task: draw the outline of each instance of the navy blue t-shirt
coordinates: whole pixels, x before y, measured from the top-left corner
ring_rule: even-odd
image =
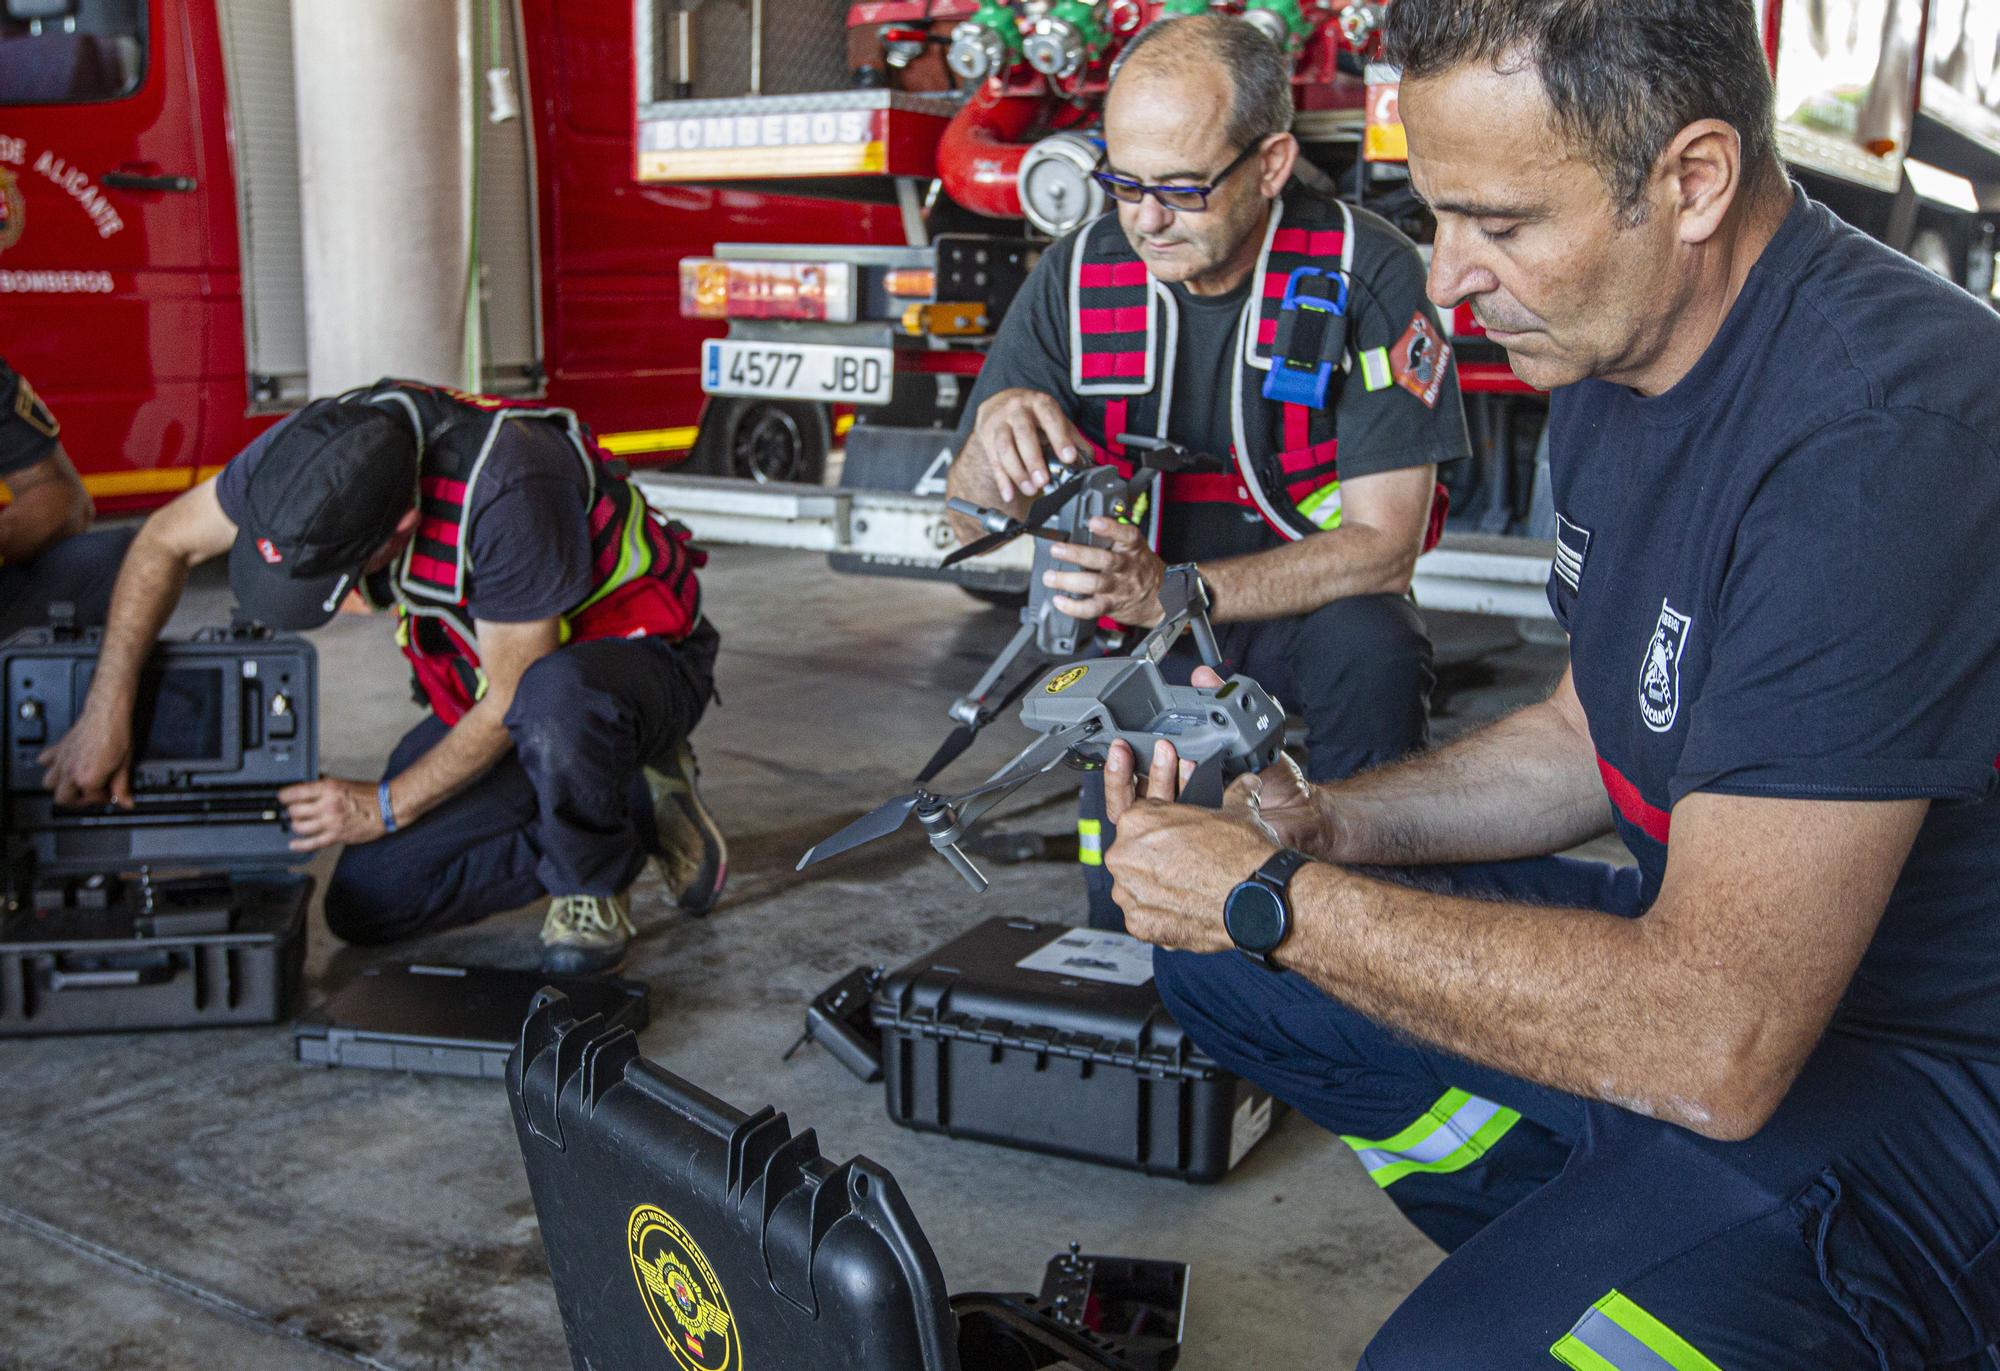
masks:
[[[529,623],[564,614],[582,602],[594,584],[588,520],[588,479],[575,447],[554,424],[530,420],[507,421],[480,469],[468,513],[466,590],[471,617],[493,623]],[[260,435],[228,464],[216,478],[216,496],[225,515],[240,525],[246,481],[274,437],[289,419]]]
[[[1934,799],[1874,940],[1833,1020],[1835,1028],[2000,1062],[2000,800],[1994,797],[2000,714],[2000,315],[1850,227],[1796,191],[1794,208],[1755,266],[1716,338],[1684,379],[1657,398],[1593,380],[1552,396],[1550,456],[1560,544],[1547,589],[1556,615],[1570,633],[1573,673],[1620,833],[1639,860],[1650,904],[1666,866],[1672,806],[1690,792],[1837,800]]]

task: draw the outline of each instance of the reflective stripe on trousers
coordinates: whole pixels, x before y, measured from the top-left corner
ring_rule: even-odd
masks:
[[[1079,819],[1077,824],[1078,838],[1078,861],[1089,866],[1101,866],[1103,862],[1103,821],[1095,819]]]
[[[1716,1364],[1622,1293],[1613,1290],[1591,1307],[1566,1336],[1550,1347],[1551,1355],[1577,1371],[1720,1371]]]
[[[1447,1092],[1410,1126],[1387,1140],[1368,1140],[1346,1135],[1341,1137],[1356,1153],[1378,1186],[1385,1188],[1406,1175],[1418,1172],[1443,1174],[1459,1171],[1480,1158],[1520,1120],[1518,1112],[1455,1088]]]

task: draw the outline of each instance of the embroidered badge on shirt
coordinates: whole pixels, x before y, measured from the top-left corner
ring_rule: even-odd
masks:
[[[1451,358],[1451,348],[1425,314],[1419,310],[1414,312],[1409,326],[1390,350],[1391,370],[1397,383],[1414,395],[1429,408],[1435,408]]]
[[[1556,575],[1573,591],[1580,590],[1580,580],[1591,537],[1591,531],[1571,522],[1557,512],[1556,517],[1557,534],[1553,568]]]
[[[26,377],[17,375],[16,382],[17,388],[14,407],[17,417],[46,438],[56,438],[59,432],[59,425],[51,412],[34,391]]]
[[[1639,694],[1640,711],[1647,728],[1657,733],[1665,733],[1673,727],[1680,702],[1680,664],[1691,624],[1691,617],[1676,611],[1663,599],[1662,610],[1648,646],[1642,666]]]

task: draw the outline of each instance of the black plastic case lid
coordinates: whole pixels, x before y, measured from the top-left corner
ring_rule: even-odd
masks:
[[[785,1117],[766,1108],[748,1116],[639,1057],[633,1034],[572,1016],[563,995],[545,995],[525,1024],[507,1076],[510,1099],[575,1369],[662,1366],[697,1371],[959,1371],[954,1322],[936,1259],[891,1175],[862,1157],[836,1165],[821,1156],[812,1130],[794,1136]]]

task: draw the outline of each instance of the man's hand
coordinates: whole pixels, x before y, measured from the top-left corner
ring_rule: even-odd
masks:
[[[37,761],[44,769],[43,786],[53,792],[57,805],[72,806],[110,802],[129,809],[133,804],[130,775],[132,745],[130,718],[87,709],[62,739],[38,755]]]
[[[1137,526],[1102,517],[1090,520],[1090,532],[1110,545],[1101,547],[1078,543],[1054,543],[1049,550],[1055,559],[1076,565],[1080,570],[1045,572],[1044,585],[1069,594],[1055,596],[1052,603],[1060,612],[1088,621],[1107,616],[1127,625],[1153,626],[1164,617],[1158,594],[1164,578],[1165,562],[1151,549]]]
[[[1048,487],[1051,479],[1043,451],[1045,444],[1067,466],[1077,463],[1089,445],[1054,399],[1038,391],[1016,387],[997,392],[980,405],[972,435],[988,459],[1002,502],[1033,496]]]
[[[1122,741],[1111,746],[1105,765],[1106,815],[1117,828],[1116,840],[1105,855],[1105,866],[1114,878],[1113,897],[1125,913],[1128,932],[1160,947],[1205,952],[1227,950],[1233,946],[1222,923],[1223,904],[1231,889],[1261,866],[1278,847],[1243,809],[1216,811],[1172,803],[1178,790],[1192,772],[1193,764],[1180,761],[1171,742],[1158,739],[1140,797],[1131,750]],[[1204,681],[1197,672],[1196,684],[1220,684],[1219,676]]]
[[[325,777],[317,781],[292,785],[279,790],[278,799],[285,806],[294,837],[289,846],[293,852],[307,853],[335,845],[357,845],[377,839],[385,834],[378,803],[378,787],[373,783]]]
[[[1323,856],[1331,843],[1328,822],[1316,791],[1294,759],[1282,753],[1276,763],[1261,773],[1241,775],[1233,781],[1224,796],[1224,811],[1239,815],[1265,833],[1275,844]]]

